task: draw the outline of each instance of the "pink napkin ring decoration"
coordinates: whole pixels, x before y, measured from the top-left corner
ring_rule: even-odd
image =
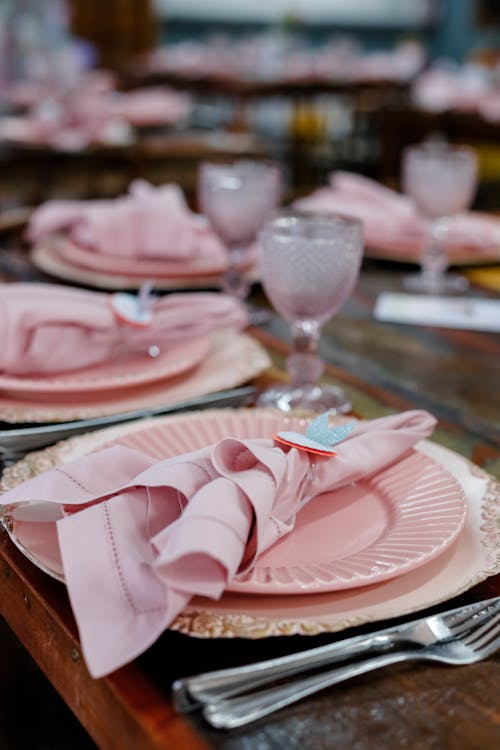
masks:
[[[307,427],[305,434],[291,431],[285,431],[277,433],[273,437],[276,442],[311,453],[327,456],[333,456],[337,455],[332,447],[345,439],[352,431],[356,425],[356,421],[330,427],[328,422],[329,412],[325,412],[313,420]]]

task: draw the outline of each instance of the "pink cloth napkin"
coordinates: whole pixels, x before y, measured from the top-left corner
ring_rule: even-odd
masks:
[[[216,260],[225,258],[225,249],[204,220],[189,210],[181,190],[177,185],[169,184],[156,188],[143,181],[136,181],[131,184],[128,196],[112,200],[76,201],[50,201],[35,210],[30,220],[27,233],[28,239],[34,242],[58,232],[66,230],[75,243],[101,254],[132,258],[183,260],[194,258],[202,249]]]
[[[89,92],[78,94],[78,101],[70,112],[62,102],[51,101],[40,104],[27,114],[15,116],[5,116],[0,119],[0,136],[7,140],[41,146],[47,146],[56,149],[80,151],[93,143],[108,143],[119,145],[130,143],[133,133],[127,123],[104,108],[101,101],[102,97]]]
[[[32,106],[24,116],[0,118],[0,134],[7,139],[29,143],[57,147],[80,149],[93,142],[118,142],[130,140],[134,135],[130,127],[169,125],[185,119],[191,108],[191,100],[188,95],[169,89],[154,88],[140,89],[129,92],[118,92],[112,90],[113,80],[105,77],[101,71],[101,76],[86,78],[70,91],[25,83],[16,96],[21,95],[21,103]]]
[[[10,104],[19,109],[33,107],[47,99],[60,100],[67,92],[55,83],[49,84],[43,81],[26,79],[17,81],[10,85],[5,93],[5,98]],[[111,94],[116,88],[116,76],[113,72],[102,69],[93,69],[83,72],[76,84],[76,90],[71,91],[81,96],[91,94],[95,96],[100,95]]]
[[[111,101],[111,111],[114,117],[126,121],[134,126],[162,125],[177,122],[187,116],[191,107],[190,100],[187,95],[176,91],[159,88],[148,88],[119,94]]]
[[[247,570],[264,550],[293,529],[298,510],[324,491],[331,491],[374,474],[402,457],[416,442],[430,435],[436,420],[426,412],[412,411],[358,424],[347,438],[336,446],[336,458],[312,456],[295,448],[284,450],[269,439],[242,440],[230,437],[199,451],[158,462],[142,453],[120,445],[109,448],[48,471],[4,494],[0,500],[3,505],[24,501],[48,501],[64,505],[64,516],[56,522],[64,572],[88,667],[93,677],[101,677],[133,659],[151,645],[196,594],[218,599],[237,572]]]
[[[44,374],[80,369],[135,352],[147,352],[150,346],[157,345],[161,350],[223,328],[243,328],[247,323],[247,315],[242,305],[232,297],[217,293],[198,293],[170,294],[156,299],[152,306],[152,323],[146,327],[139,327],[120,321],[112,307],[112,295],[52,285],[19,283],[0,285],[0,372],[18,375]]]
[[[339,171],[330,175],[330,183],[328,187],[320,188],[309,196],[296,201],[295,206],[307,210],[335,212],[355,216],[363,222],[365,241],[367,245],[381,246],[385,243],[403,245],[412,253],[420,250],[425,242],[425,224],[410,199],[366,177],[356,174]],[[465,212],[448,219],[446,236],[444,242],[448,251],[466,247],[477,251],[500,247],[500,221],[497,217],[469,212]]]
[[[84,127],[98,140],[100,130],[110,123],[125,123],[134,127],[168,125],[186,118],[191,108],[191,101],[188,95],[171,90],[150,88],[126,92],[101,92],[90,89],[86,89],[76,93],[67,101],[62,124]]]
[[[54,131],[54,125],[31,116],[21,116],[9,115],[0,118],[0,138],[5,140],[35,145],[42,145],[50,142]],[[86,145],[85,141],[82,145]],[[80,133],[77,137],[80,138]]]
[[[476,64],[470,64],[460,67],[443,67],[439,65],[432,67],[421,74],[414,83],[412,91],[413,100],[421,108],[431,112],[443,112],[447,110],[468,111],[481,111],[483,104],[487,104],[491,97],[498,93],[498,89],[493,83],[490,71]]]

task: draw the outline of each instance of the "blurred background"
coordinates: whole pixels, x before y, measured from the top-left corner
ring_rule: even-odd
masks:
[[[133,178],[143,178],[156,185],[176,181],[195,209],[198,166],[203,160],[246,159],[276,160],[284,170],[286,202],[305,196],[327,182],[332,171],[341,169],[370,177],[392,188],[401,189],[400,160],[406,145],[430,139],[471,145],[479,161],[479,186],[473,207],[498,213],[500,206],[500,0],[151,0],[0,0],[0,226],[8,228],[13,213],[53,198],[110,198],[124,194]],[[6,633],[0,661],[0,688],[8,687],[0,712],[0,745],[8,747],[92,748],[93,744],[32,663],[14,669],[14,660],[27,659]],[[346,342],[344,361],[336,350],[335,360],[349,367],[351,341],[360,341],[355,323],[338,327]],[[440,385],[431,356],[423,363],[425,388]],[[26,271],[13,254],[2,253],[8,272]],[[37,709],[26,723],[23,709],[27,702]],[[392,363],[404,360],[395,343]],[[372,330],[360,315],[359,329]],[[443,378],[443,404],[450,394]],[[415,380],[413,369],[408,369],[408,381]],[[373,349],[365,343],[368,358]]]
[[[155,183],[176,180],[193,200],[197,166],[201,158],[245,156],[277,159],[284,168],[289,199],[306,193],[324,181],[333,168],[350,169],[398,188],[400,156],[406,144],[433,137],[474,145],[480,160],[480,184],[475,207],[497,209],[500,174],[499,124],[500,120],[500,6],[491,0],[330,0],[126,0],[0,0],[0,159],[0,200],[3,207],[31,204],[56,196],[89,197],[113,196],[123,192],[132,178],[142,176]]]

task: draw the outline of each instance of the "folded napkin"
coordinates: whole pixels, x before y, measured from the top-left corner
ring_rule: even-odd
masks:
[[[42,145],[51,143],[52,136],[55,128],[54,124],[33,116],[17,115],[9,115],[0,117],[0,139],[34,145]],[[79,132],[77,136],[80,141],[82,136]],[[82,144],[86,145],[87,141]]]
[[[6,88],[5,97],[7,102],[17,109],[27,109],[50,99],[57,101],[68,95],[67,89],[53,80],[50,85],[45,81],[41,80],[21,79],[11,84]],[[100,95],[111,94],[116,88],[116,76],[113,72],[102,69],[92,69],[81,73],[76,84],[72,89],[72,95],[82,96],[87,94]]]
[[[364,176],[338,171],[331,174],[329,186],[316,190],[309,196],[298,200],[295,205],[303,210],[325,211],[355,216],[363,222],[365,242],[390,240],[399,235],[416,239],[420,244],[424,237],[424,226],[410,200]]]
[[[94,140],[99,140],[99,136],[103,129],[111,123],[119,123],[134,127],[168,125],[186,118],[191,108],[191,101],[188,95],[175,91],[155,88],[141,89],[129,92],[104,92],[87,87],[75,93],[65,101],[60,123],[61,127],[67,126],[84,128]]]
[[[128,145],[133,138],[133,133],[128,122],[103,109],[100,96],[90,93],[78,95],[78,105],[69,112],[61,102],[53,100],[41,102],[28,113],[21,115],[0,117],[0,136],[6,140],[42,146],[49,146],[56,149],[79,151],[92,143],[109,143],[117,145]]]
[[[491,72],[479,65],[472,63],[459,67],[436,65],[423,72],[414,83],[412,90],[412,97],[417,106],[430,112],[442,112],[453,109],[461,111],[473,111],[480,110],[483,102],[487,102],[490,96],[495,93],[496,88],[493,84]]]
[[[297,512],[309,501],[321,502],[320,495],[372,475],[401,458],[415,443],[431,434],[436,420],[423,411],[413,411],[357,424],[349,436],[335,447],[336,457],[320,457],[295,448],[280,448],[270,439],[238,439],[229,437],[199,451],[158,462],[143,453],[118,445],[92,454],[39,475],[1,496],[1,505],[27,501],[62,503],[64,515],[56,523],[65,578],[89,670],[94,677],[101,677],[133,659],[151,645],[196,594],[218,599],[237,572],[248,570],[263,551],[293,529]]]
[[[191,107],[190,98],[185,94],[177,91],[160,88],[147,88],[120,94],[114,96],[111,102],[111,111],[113,116],[126,121],[135,127],[161,125],[179,121],[187,116]]]
[[[35,210],[30,220],[27,232],[28,239],[34,242],[58,232],[67,231],[74,242],[97,253],[137,259],[144,258],[183,260],[194,258],[202,249],[217,259],[225,257],[225,250],[206,222],[189,210],[181,190],[177,185],[169,184],[156,188],[139,179],[131,184],[128,195],[114,200],[72,201],[49,201]]]
[[[382,246],[385,242],[403,244],[410,253],[418,252],[424,244],[426,235],[425,221],[418,213],[413,203],[409,198],[366,177],[348,172],[336,171],[330,177],[329,187],[320,188],[309,196],[298,200],[294,205],[299,209],[342,213],[358,217],[363,223],[366,245]],[[498,247],[500,243],[500,219],[490,215],[465,212],[448,218],[444,245],[449,252],[464,247],[477,251]]]
[[[242,328],[248,323],[244,307],[233,298],[219,293],[197,293],[171,294],[155,299],[151,307],[152,320],[148,326],[132,325],[123,321],[113,310],[113,295],[53,285],[19,283],[0,285],[0,373],[22,375],[46,374],[80,369],[135,352],[147,352],[150,346],[158,346],[161,351],[176,344],[225,328]]]

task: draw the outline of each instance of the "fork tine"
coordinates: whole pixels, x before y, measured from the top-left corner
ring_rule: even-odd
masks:
[[[478,650],[487,645],[498,635],[500,634],[500,615],[496,614],[493,618],[490,619],[468,635],[463,641],[464,644]]]
[[[495,635],[495,637],[487,643],[477,648],[474,646],[470,646],[469,649],[474,656],[473,660],[470,660],[475,662],[484,660],[495,653],[500,647],[500,628],[498,628],[493,635]]]
[[[480,653],[481,655],[481,659],[485,659],[490,656],[494,654],[500,647],[500,631],[495,639],[481,649]]]
[[[479,613],[484,610],[499,606],[500,604],[500,596],[487,600],[482,600],[448,612],[444,612],[442,616],[446,620],[448,624],[458,624],[462,622],[475,614]]]
[[[481,622],[489,618],[495,613],[500,611],[500,596],[487,602],[483,601],[467,607],[460,613],[455,612],[448,615],[443,615],[443,620],[455,637],[459,636],[472,628],[474,628]]]
[[[305,677],[301,676],[270,688],[256,690],[236,697],[204,704],[203,714],[209,723],[218,728],[233,728],[270,714],[318,691],[342,681],[388,665],[413,659],[427,659],[451,665],[463,665],[476,663],[485,659],[500,647],[500,614],[494,612],[485,623],[481,622],[477,630],[479,637],[476,642],[467,645],[466,638],[445,639],[437,644],[426,645],[419,649],[408,649],[404,647],[372,656],[366,656],[360,661],[330,667],[323,671]]]

